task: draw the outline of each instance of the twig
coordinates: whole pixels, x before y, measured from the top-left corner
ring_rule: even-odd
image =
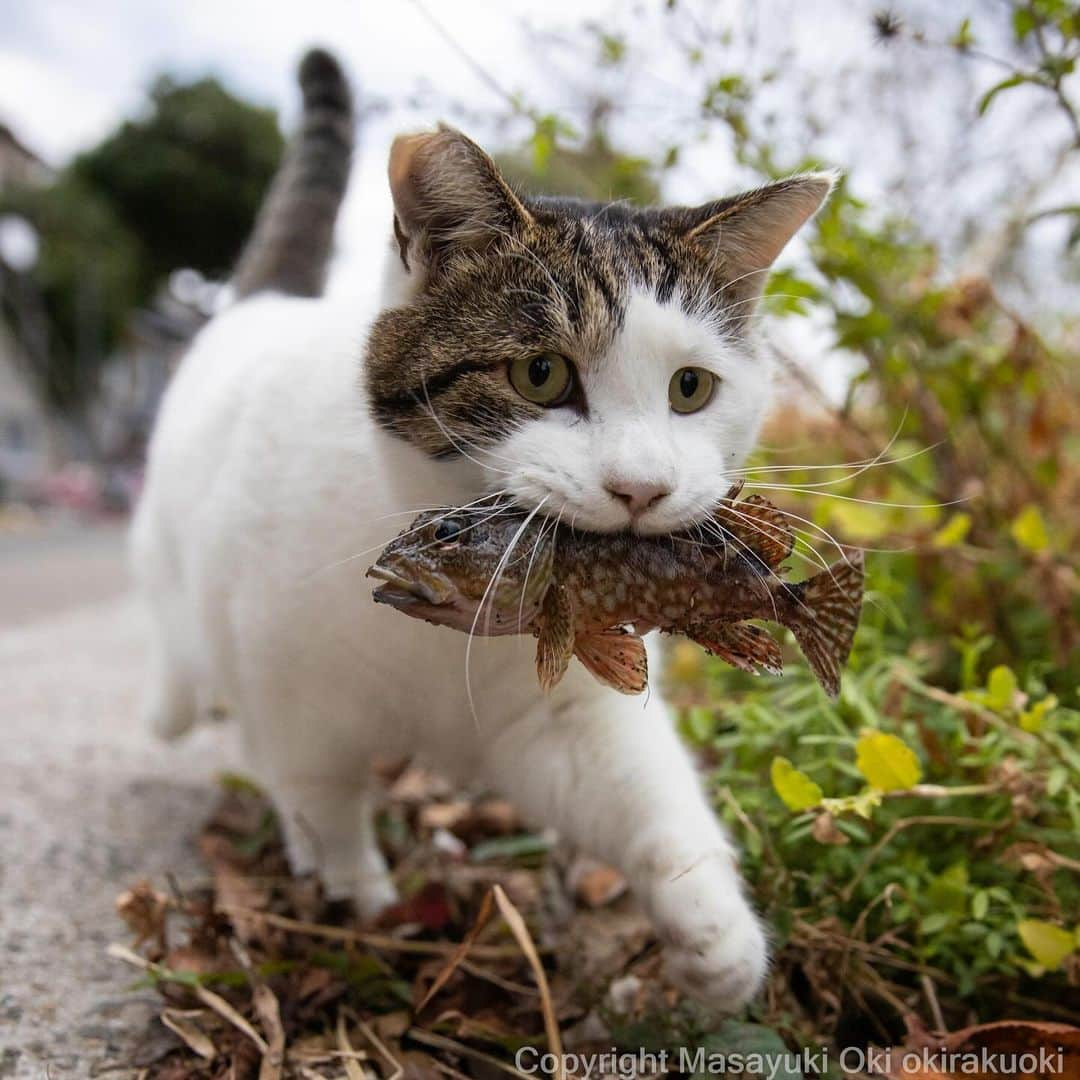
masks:
[[[336,1027],[336,1037],[339,1047],[346,1055],[342,1059],[348,1080],[369,1080],[364,1070],[358,1063],[358,1055],[349,1040],[343,1013],[339,1011]]]
[[[413,1027],[406,1030],[405,1037],[438,1049],[447,1050],[485,1063],[522,1080],[533,1080],[527,1075],[506,1062],[494,1056],[449,1038],[421,1028]]]
[[[920,977],[920,982],[930,1010],[937,1033],[943,1035],[948,1031],[936,992],[936,989],[932,980],[927,974],[923,973]]]
[[[541,1005],[549,1051],[555,1055],[556,1065],[554,1074],[557,1080],[566,1080],[564,1060],[560,1032],[551,997],[550,989],[541,959],[523,918],[499,884],[495,884],[492,889],[496,905],[532,967],[541,998]]]
[[[269,1052],[268,1044],[252,1025],[223,998],[196,981],[189,986],[192,992],[209,1008],[246,1035],[253,1041],[263,1056]],[[140,956],[125,946],[113,943],[106,950],[108,955],[152,973],[166,980],[176,978],[169,970]]]
[[[476,919],[464,938],[448,959],[446,964],[436,977],[415,1010],[415,1014],[419,1015],[430,1001],[442,988],[465,959],[489,919],[493,909],[493,893],[489,890],[484,896]]]
[[[261,983],[255,988],[253,999],[255,1010],[266,1034],[269,1049],[263,1056],[257,1080],[280,1080],[285,1059],[286,1037],[280,1014],[280,1007],[277,997],[267,983]]]
[[[350,1015],[360,1028],[365,1037],[390,1066],[393,1071],[385,1080],[401,1080],[405,1072],[404,1067],[400,1061],[396,1059],[371,1026],[363,1019],[350,1011]]]
[[[976,818],[952,816],[916,816],[898,821],[891,826],[862,861],[858,870],[853,878],[840,894],[845,903],[850,900],[856,888],[884,848],[902,831],[908,828],[921,825],[946,825],[959,828],[970,828],[995,829],[1000,827],[1000,823]]]
[[[303,921],[276,914],[242,907],[222,906],[218,910],[227,914],[261,919],[268,925],[294,932],[320,938],[364,945],[377,949],[424,955],[444,956],[453,954],[460,946],[455,942],[423,942],[396,938],[385,934],[352,930]],[[474,945],[472,951],[474,956],[487,959],[502,959],[517,956],[519,952],[512,946]]]

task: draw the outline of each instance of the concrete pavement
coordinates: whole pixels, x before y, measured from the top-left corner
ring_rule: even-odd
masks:
[[[141,730],[136,713],[146,652],[139,614],[125,587],[121,530],[111,529],[7,538],[0,542],[0,1078],[126,1075],[150,1050],[158,1002],[153,992],[130,992],[133,972],[103,955],[107,943],[127,939],[112,907],[117,893],[145,875],[161,885],[167,870],[189,880],[200,874],[193,839],[215,796],[212,777],[223,764],[222,733],[205,727],[179,746],[162,746]]]

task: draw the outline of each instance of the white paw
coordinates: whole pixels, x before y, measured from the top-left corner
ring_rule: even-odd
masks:
[[[366,875],[358,881],[352,893],[358,914],[363,922],[373,921],[385,910],[398,902],[399,895],[390,877],[384,873],[380,875]]]
[[[715,857],[677,876],[654,880],[647,901],[659,937],[664,946],[665,971],[673,984],[716,1013],[736,1012],[759,991],[768,967],[768,945],[759,921],[743,897],[734,870],[718,864]]]

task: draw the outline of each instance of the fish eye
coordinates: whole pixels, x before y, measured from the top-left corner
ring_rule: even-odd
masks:
[[[449,543],[457,540],[462,530],[462,526],[460,522],[455,519],[448,518],[441,521],[436,527],[434,531],[434,539],[439,542],[444,543]]]
[[[508,371],[509,380],[514,389],[526,400],[547,407],[554,407],[566,404],[574,387],[574,370],[569,360],[555,352],[544,352],[530,357],[520,357],[510,363]]]
[[[698,367],[685,367],[676,371],[670,380],[668,393],[671,406],[674,411],[686,414],[695,412],[703,408],[711,398],[718,378],[710,372]]]

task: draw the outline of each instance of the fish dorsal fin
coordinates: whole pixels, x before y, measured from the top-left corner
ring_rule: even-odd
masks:
[[[540,684],[544,692],[548,692],[562,680],[574,650],[574,616],[573,605],[567,590],[562,585],[552,585],[545,594],[538,622],[536,663]]]
[[[575,643],[574,653],[582,664],[600,681],[624,694],[639,694],[647,688],[648,678],[647,654],[642,639],[634,633],[621,627],[579,635]]]
[[[699,633],[695,632],[687,635],[712,655],[719,657],[736,668],[758,675],[763,671],[773,675],[782,675],[783,663],[780,646],[766,631],[759,627],[744,623],[712,625]]]
[[[758,495],[753,495],[737,504],[729,500],[723,501],[715,512],[716,519],[734,538],[737,544],[758,557],[771,570],[775,570],[787,559],[794,547],[795,538],[784,514],[770,502]]]

